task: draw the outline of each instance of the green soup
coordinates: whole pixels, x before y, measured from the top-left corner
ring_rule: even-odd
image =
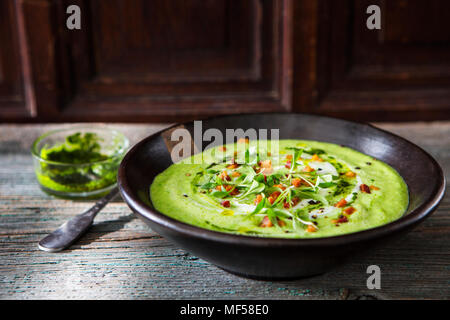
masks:
[[[408,192],[406,184],[398,173],[387,164],[349,148],[329,143],[303,140],[280,140],[277,148],[269,141],[249,141],[209,149],[183,161],[172,165],[156,177],[150,188],[150,196],[155,208],[170,217],[192,225],[217,231],[253,236],[287,238],[307,238],[335,236],[372,228],[388,223],[401,217],[408,206]]]

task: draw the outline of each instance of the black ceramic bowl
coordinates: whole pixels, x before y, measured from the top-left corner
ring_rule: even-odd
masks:
[[[228,234],[199,228],[173,219],[153,209],[149,195],[149,188],[155,176],[172,164],[170,154],[162,137],[163,131],[149,136],[136,145],[126,154],[119,169],[118,182],[122,196],[131,209],[155,231],[178,245],[182,248],[230,272],[251,278],[270,279],[282,279],[303,277],[322,273],[351,257],[357,254],[367,252],[374,246],[388,242],[414,228],[433,212],[444,194],[445,181],[442,170],[436,161],[427,153],[419,147],[408,141],[395,135],[368,125],[326,117],[303,114],[269,114],[239,115],[217,117],[203,121],[203,132],[209,128],[217,128],[224,133],[226,129],[241,128],[245,130],[251,128],[260,129],[280,129],[280,139],[308,139],[329,142],[347,146],[381,160],[390,165],[398,171],[408,185],[410,201],[409,206],[403,217],[393,222],[376,228],[340,236],[312,239],[292,239],[266,238]],[[184,125],[193,135],[193,122]]]

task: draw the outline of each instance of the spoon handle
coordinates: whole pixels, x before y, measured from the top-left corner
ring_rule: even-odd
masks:
[[[57,252],[67,248],[83,235],[92,224],[94,219],[98,212],[102,210],[108,202],[110,202],[118,193],[118,188],[116,187],[101,199],[91,208],[83,213],[78,215],[64,223],[57,229],[41,240],[38,244],[40,250],[51,252]]]

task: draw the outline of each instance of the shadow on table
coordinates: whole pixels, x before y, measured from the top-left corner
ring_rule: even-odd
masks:
[[[94,224],[87,232],[71,249],[75,249],[80,245],[88,245],[100,239],[102,242],[107,241],[113,241],[116,237],[104,237],[107,235],[118,231],[124,228],[125,224],[137,218],[131,213],[127,215],[119,217],[119,218],[112,220],[103,221],[98,223],[94,223]]]

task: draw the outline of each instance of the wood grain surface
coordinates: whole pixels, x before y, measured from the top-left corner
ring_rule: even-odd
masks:
[[[189,254],[162,238],[134,216],[126,204],[119,200],[108,205],[99,215],[90,231],[69,250],[59,253],[40,252],[37,247],[38,240],[74,215],[90,207],[92,202],[78,202],[52,198],[41,191],[36,183],[29,149],[33,140],[44,132],[64,125],[0,125],[0,299],[180,299],[184,298],[217,299],[410,299],[450,299],[450,197],[448,193],[436,212],[420,226],[401,240],[371,253],[324,275],[293,281],[274,282],[249,280],[229,274],[203,260]],[[450,122],[435,123],[381,124],[377,125],[413,141],[432,154],[443,167],[448,181],[450,180]],[[122,131],[134,142],[164,127],[164,125],[115,125],[110,126]],[[381,267],[381,290],[370,290],[366,288],[367,267],[373,263]]]

